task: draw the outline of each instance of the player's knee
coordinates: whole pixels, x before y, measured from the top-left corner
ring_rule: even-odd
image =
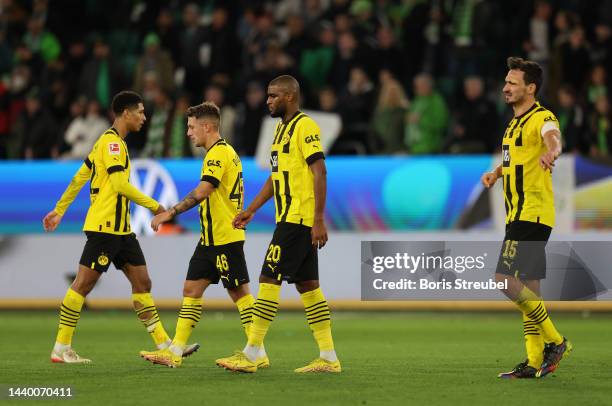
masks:
[[[71,284],[71,289],[83,296],[87,296],[91,291],[95,285],[95,281],[87,281],[79,280],[78,278]]]
[[[250,293],[248,286],[248,284],[245,284],[232,288],[227,289],[229,295],[233,302],[236,302],[241,298]]]
[[[301,294],[317,289],[320,285],[318,280],[308,280],[310,281],[306,281],[298,282],[295,284],[297,291]]]
[[[132,289],[133,293],[151,293],[152,283],[150,278],[146,277],[135,281],[132,281]]]
[[[192,286],[184,286],[183,291],[183,297],[198,297],[198,289]]]
[[[503,286],[508,286],[509,281],[510,277],[507,275],[499,273],[496,273],[495,276],[495,281],[498,283],[498,286],[500,286],[499,284],[502,283],[505,285]],[[506,294],[508,289],[500,288],[500,292],[501,291]]]

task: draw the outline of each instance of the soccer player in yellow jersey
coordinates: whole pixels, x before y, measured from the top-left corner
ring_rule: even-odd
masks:
[[[271,174],[258,194],[247,209],[237,215],[233,225],[239,228],[246,226],[256,212],[265,202],[274,197],[276,212],[276,228],[266,254],[259,282],[259,292],[253,308],[252,323],[248,336],[248,341],[243,351],[237,351],[232,357],[217,359],[217,364],[231,370],[245,372],[255,372],[262,355],[264,338],[278,310],[281,284],[283,280],[294,284],[302,299],[309,324],[320,351],[319,357],[306,366],[295,370],[298,372],[341,372],[341,367],[335,352],[331,331],[330,308],[319,286],[317,249],[322,248],[328,239],[324,216],[326,193],[326,167],[320,141],[320,130],[316,122],[299,110],[300,91],[298,82],[292,76],[282,75],[269,83],[267,103],[272,117],[281,118],[276,127],[270,158]]]
[[[503,181],[506,213],[506,232],[496,272],[496,281],[507,281],[507,288],[502,292],[513,301],[522,312],[527,359],[509,372],[498,374],[502,378],[531,378],[542,377],[554,371],[563,357],[571,351],[572,344],[559,333],[549,317],[540,294],[540,280],[545,278],[546,272],[545,246],[554,225],[555,210],[552,183],[552,172],[556,160],[561,153],[560,132],[558,122],[554,114],[539,104],[535,98],[542,83],[542,69],[537,63],[510,56],[507,61],[508,69],[503,90],[506,103],[513,107],[514,116],[505,131],[502,142],[502,162],[494,171],[483,174],[481,181],[488,189],[501,177]]]
[[[159,348],[170,346],[170,340],[160,321],[155,305],[150,293],[151,284],[142,250],[130,226],[130,200],[158,214],[165,209],[155,200],[141,192],[129,183],[130,159],[124,139],[129,132],[139,131],[145,120],[142,98],[136,92],[124,91],[117,94],[112,101],[112,109],[115,116],[113,126],[102,134],[54,208],[43,219],[44,230],[51,232],[57,228],[64,214],[83,186],[90,180],[90,205],[83,228],[87,239],[79,264],[77,276],[68,290],[61,305],[59,327],[55,344],[51,354],[51,361],[58,363],[88,363],[92,361],[79,356],[71,347],[72,338],[86,297],[112,262],[116,268],[122,270],[132,286],[132,298],[135,311]],[[190,346],[190,353],[197,350],[198,344]]]
[[[180,366],[187,341],[193,329],[201,317],[203,300],[202,295],[210,284],[216,284],[221,280],[230,297],[237,305],[243,326],[248,336],[254,299],[249,290],[249,279],[243,249],[245,238],[245,230],[232,227],[232,221],[243,207],[243,176],[241,160],[235,151],[219,134],[220,120],[220,110],[213,102],[207,102],[187,109],[187,134],[195,146],[205,148],[207,152],[204,158],[198,186],[187,195],[184,199],[169,210],[155,216],[151,224],[156,232],[160,224],[171,220],[177,215],[198,205],[201,229],[200,239],[191,258],[183,291],[183,300],[177,323],[175,336],[169,348],[164,350],[140,353],[144,358],[155,363],[175,367]],[[265,351],[258,363],[259,368],[270,366]]]

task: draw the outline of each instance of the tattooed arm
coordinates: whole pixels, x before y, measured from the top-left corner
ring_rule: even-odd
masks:
[[[196,206],[210,195],[215,189],[213,185],[207,181],[201,181],[197,187],[186,195],[187,196],[174,206],[168,210],[155,216],[150,224],[153,230],[157,231],[160,224],[171,220],[176,216]]]

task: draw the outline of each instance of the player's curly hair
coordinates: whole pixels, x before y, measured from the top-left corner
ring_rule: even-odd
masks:
[[[193,106],[189,107],[186,112],[186,117],[193,117],[197,119],[202,118],[206,118],[216,123],[218,128],[220,120],[220,109],[215,103],[210,101],[207,101],[200,104]]]
[[[518,57],[509,57],[507,60],[507,66],[509,70],[521,70],[524,74],[524,80],[527,85],[531,84],[535,84],[536,86],[535,94],[537,94],[540,89],[542,85],[543,79],[543,71],[541,67],[538,63]]]
[[[111,103],[111,108],[114,114],[118,115],[122,114],[125,109],[132,110],[138,107],[138,103],[143,103],[142,97],[137,93],[133,91],[129,91],[125,90],[127,91],[122,91],[115,95]]]

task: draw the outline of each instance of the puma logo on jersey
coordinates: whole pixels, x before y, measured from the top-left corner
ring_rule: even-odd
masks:
[[[546,117],[543,121],[545,122],[550,121],[557,121],[554,117],[550,116]]]
[[[109,154],[112,155],[119,155],[120,153],[120,145],[117,143],[110,143],[108,144],[109,150]]]

